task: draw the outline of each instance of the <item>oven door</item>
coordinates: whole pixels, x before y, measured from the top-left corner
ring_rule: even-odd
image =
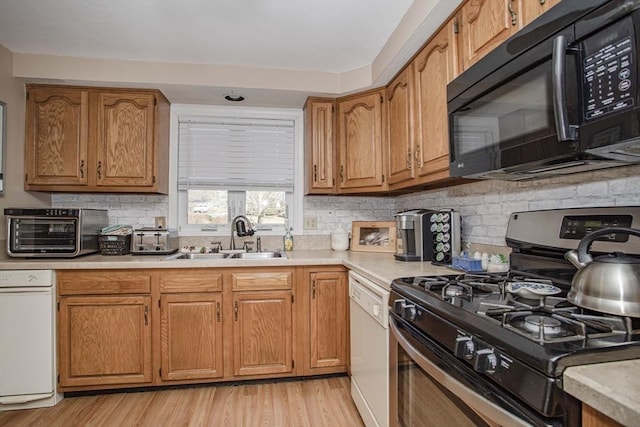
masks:
[[[78,237],[78,218],[72,218],[66,217],[62,218],[50,217],[43,218],[37,217],[16,217],[8,217],[9,228],[8,239],[8,250],[10,255],[19,256],[27,256],[31,254],[75,254],[79,246]]]
[[[492,426],[507,425],[512,426],[555,425],[541,418],[529,410],[524,409],[511,398],[476,372],[391,312],[389,321],[390,325],[390,420],[392,426],[441,426],[445,425],[468,426]]]

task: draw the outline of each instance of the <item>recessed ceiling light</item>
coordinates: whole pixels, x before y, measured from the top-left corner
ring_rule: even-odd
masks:
[[[224,99],[231,102],[240,102],[245,100],[245,98],[243,95],[231,93],[229,94],[224,95]]]

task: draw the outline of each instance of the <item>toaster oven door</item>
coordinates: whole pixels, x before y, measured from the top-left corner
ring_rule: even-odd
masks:
[[[78,247],[78,218],[57,218],[49,217],[45,218],[31,217],[9,217],[8,249],[9,255],[20,256],[28,256],[34,254],[74,254]]]

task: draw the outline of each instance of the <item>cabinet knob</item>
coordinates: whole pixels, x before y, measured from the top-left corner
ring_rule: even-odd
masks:
[[[84,160],[81,160],[80,165],[80,177],[83,178],[84,178]]]
[[[98,179],[102,179],[101,175],[102,175],[101,171],[101,167],[102,165],[101,161],[98,161],[97,168],[97,175]]]

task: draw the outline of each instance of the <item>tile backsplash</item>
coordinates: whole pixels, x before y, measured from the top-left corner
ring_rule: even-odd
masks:
[[[313,230],[304,230],[303,234],[308,236],[327,235],[340,225],[349,230],[353,220],[391,220],[395,211],[414,208],[453,208],[460,212],[462,220],[462,241],[503,247],[507,223],[510,213],[518,211],[569,207],[640,205],[640,165],[523,182],[491,181],[479,181],[442,189],[418,192],[395,197],[309,196],[304,197],[304,218],[314,220],[317,227]],[[136,227],[153,225],[155,216],[167,216],[169,208],[168,196],[158,195],[70,194],[52,194],[52,207],[76,207],[109,209],[109,224],[126,223]]]

